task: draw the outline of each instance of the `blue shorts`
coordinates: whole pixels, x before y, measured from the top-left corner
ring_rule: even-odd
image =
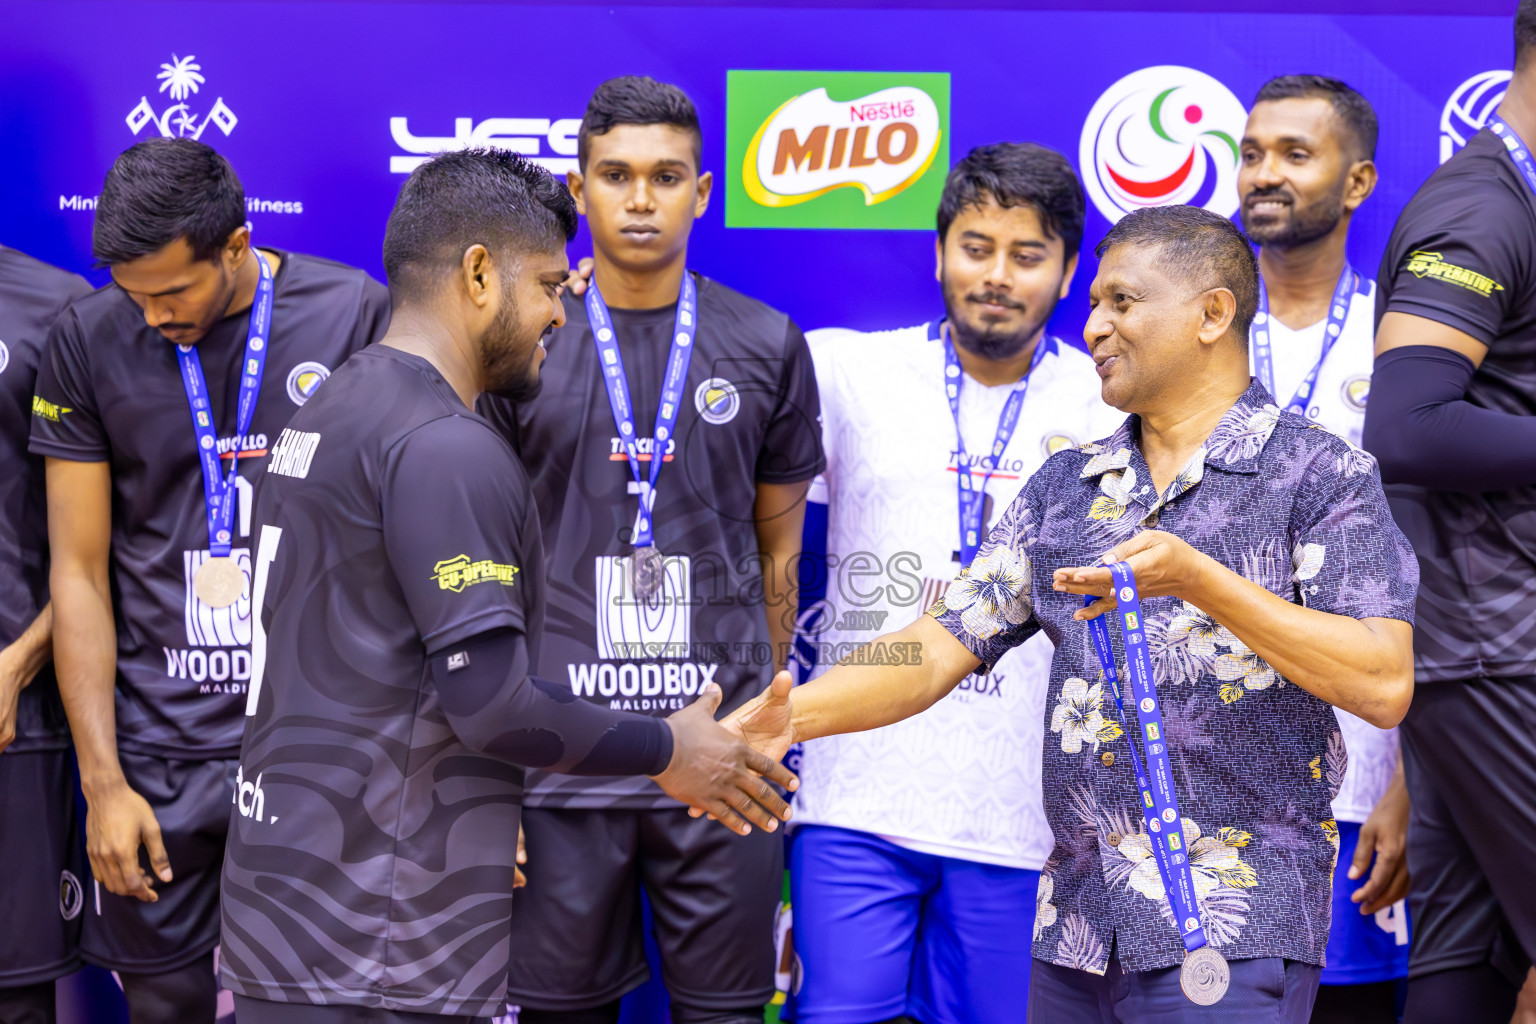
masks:
[[[1325,985],[1355,985],[1393,980],[1407,977],[1410,945],[1410,931],[1406,901],[1402,900],[1371,915],[1361,915],[1359,906],[1350,897],[1365,883],[1365,879],[1349,880],[1348,873],[1362,826],[1356,823],[1339,822],[1340,851],[1333,878],[1332,919],[1326,951],[1327,966],[1322,972],[1321,983]]]
[[[868,833],[825,826],[802,826],[796,830],[789,855],[795,944],[803,979],[784,1016],[801,1024],[870,1024],[906,1014],[928,1024],[988,1024],[1020,1021],[1027,1001],[1038,872],[913,852]]]

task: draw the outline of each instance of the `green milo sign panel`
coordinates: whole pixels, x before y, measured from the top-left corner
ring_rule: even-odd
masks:
[[[878,229],[931,229],[949,165],[950,79],[947,73],[729,71],[727,86],[727,227]]]

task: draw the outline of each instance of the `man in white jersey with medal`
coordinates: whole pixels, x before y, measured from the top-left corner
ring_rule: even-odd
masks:
[[[1377,122],[1368,100],[1340,80],[1312,75],[1289,75],[1270,80],[1257,94],[1242,142],[1238,184],[1244,228],[1259,247],[1261,278],[1258,311],[1249,335],[1254,374],[1283,406],[1357,445],[1361,439],[1373,357],[1375,283],[1352,268],[1345,249],[1352,214],[1374,189]],[[1334,876],[1333,913],[1327,957],[1313,1024],[1392,1024],[1396,1019],[1398,980],[1407,977],[1408,945],[1406,841],[1408,802],[1395,730],[1381,730],[1336,707],[1342,741],[1311,767],[1339,789],[1333,802],[1342,848]]]
[[[1417,579],[1412,552],[1392,519],[1371,457],[1277,405],[1249,372],[1248,329],[1257,306],[1258,264],[1246,238],[1226,219],[1193,206],[1142,209],[1123,218],[1101,243],[1085,335],[1106,402],[1130,416],[1106,439],[1057,452],[1033,475],[993,528],[975,558],[924,617],[873,642],[915,646],[902,664],[869,664],[858,651],[820,678],[792,689],[786,673],[729,721],[770,756],[794,742],[884,726],[924,711],[974,673],[1043,630],[1054,644],[1042,758],[1042,796],[1055,843],[1038,888],[1028,1015],[1033,1022],[1307,1022],[1324,960],[1337,831],[1330,804],[1335,787],[1309,770],[1339,733],[1331,704],[1384,728],[1399,722],[1412,696],[1411,626]],[[1112,611],[1120,628],[1092,637],[1089,622]],[[1122,677],[1113,638],[1117,632],[1126,658]]]
[[[1047,321],[1072,284],[1082,232],[1083,192],[1072,167],[1060,154],[1036,145],[1006,143],[974,149],[951,171],[939,206],[936,257],[945,315],[914,327],[868,334],[832,328],[809,334],[820,387],[827,469],[812,492],[828,503],[829,587],[817,647],[844,651],[920,615],[975,553],[987,531],[989,510],[1002,510],[1049,454],[1107,433],[1121,418],[1099,398],[1098,379],[1088,355],[1047,332]],[[904,1016],[930,1024],[1014,1020],[1027,998],[1031,951],[1019,938],[1034,917],[1038,875],[1053,845],[1040,802],[1038,750],[1052,645],[1042,636],[1005,656],[991,673],[974,675],[926,715],[886,728],[806,745],[794,836],[790,858],[795,942],[804,977],[792,1003],[797,1024],[864,1024]],[[879,576],[849,574],[870,557]]]

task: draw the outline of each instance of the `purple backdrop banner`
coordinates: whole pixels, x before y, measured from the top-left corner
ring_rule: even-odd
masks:
[[[230,156],[245,184],[258,240],[344,260],[379,274],[382,226],[405,169],[434,148],[472,143],[507,145],[561,167],[574,163],[574,130],[593,85],[612,75],[641,72],[678,83],[694,97],[704,125],[706,166],[717,176],[715,202],[695,231],[693,266],[788,311],[803,326],[891,327],[927,319],[936,310],[931,230],[727,227],[726,204],[753,202],[740,189],[743,167],[727,158],[727,125],[753,120],[752,97],[726,95],[731,71],[939,73],[949,79],[943,150],[951,162],[975,144],[1030,139],[1057,148],[1078,164],[1090,192],[1117,189],[1115,173],[1146,200],[1203,198],[1217,206],[1236,163],[1225,142],[1260,85],[1273,74],[1307,71],[1341,76],[1373,100],[1381,120],[1380,187],[1358,216],[1350,254],[1357,266],[1374,271],[1395,214],[1441,158],[1446,117],[1464,133],[1499,92],[1512,47],[1510,16],[1010,11],[994,9],[807,10],[712,6],[520,6],[491,4],[50,2],[0,3],[0,195],[0,240],[72,269],[88,268],[91,204],[112,157],[135,140],[162,133],[198,135]],[[1057,317],[1057,330],[1075,341],[1086,311],[1083,279]],[[1100,238],[1110,222],[1092,201],[1084,249]],[[819,199],[836,225],[857,191]],[[1183,90],[1162,105],[1160,131],[1150,130],[1147,107],[1168,88]],[[1084,149],[1085,129],[1126,149]],[[1177,188],[1165,187],[1189,157],[1194,163]]]

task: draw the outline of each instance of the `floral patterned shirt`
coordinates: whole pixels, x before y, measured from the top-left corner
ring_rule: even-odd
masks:
[[[1391,517],[1372,456],[1277,406],[1262,386],[1253,381],[1162,495],[1156,492],[1139,445],[1139,420],[1132,416],[1106,440],[1057,453],[1028,481],[977,555],[930,612],[987,666],[1041,629],[1055,643],[1043,754],[1044,803],[1055,845],[1039,881],[1033,955],[1060,965],[1103,974],[1113,947],[1127,971],[1159,970],[1181,963],[1185,954],[1145,828],[1123,726],[1084,623],[1071,620],[1083,599],[1051,589],[1055,568],[1094,564],[1113,546],[1147,528],[1170,532],[1234,571],[1297,604],[1354,618],[1383,617],[1412,622],[1419,571],[1413,552]],[[1207,937],[1229,960],[1273,956],[1323,965],[1338,837],[1330,806],[1347,761],[1336,718],[1328,704],[1288,681],[1201,609],[1170,596],[1143,598],[1142,606],[1197,898]],[[1110,627],[1120,665],[1124,655],[1117,623]]]

